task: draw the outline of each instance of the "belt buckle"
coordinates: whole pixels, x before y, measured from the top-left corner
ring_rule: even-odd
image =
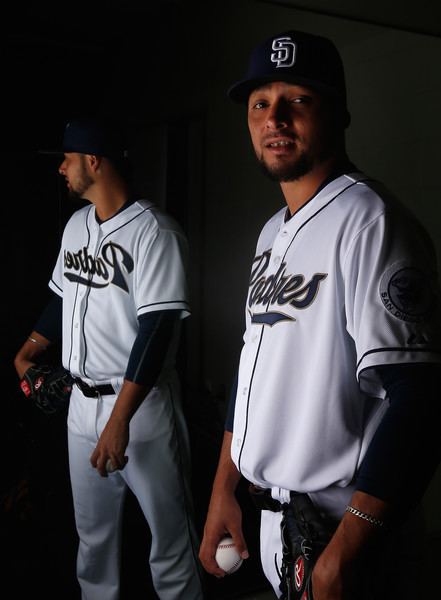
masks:
[[[76,378],[75,381],[82,392],[85,396],[91,398],[98,397],[98,392],[95,388],[90,386],[85,382],[79,378]]]
[[[87,386],[87,392],[85,395],[92,398],[100,396],[96,388],[89,386]]]

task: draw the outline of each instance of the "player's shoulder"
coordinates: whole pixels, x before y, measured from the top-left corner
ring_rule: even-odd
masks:
[[[288,207],[284,206],[275,213],[267,220],[262,229],[261,234],[265,234],[279,229],[284,222],[286,218],[287,212],[287,208]]]
[[[341,194],[341,201],[345,203],[345,194],[347,193],[350,200],[347,204],[348,214],[347,225],[355,234],[366,227],[379,225],[383,228],[394,229],[396,235],[404,235],[410,238],[425,239],[428,244],[432,243],[426,229],[415,212],[397,197],[383,182],[370,177],[358,175],[352,179],[356,183]]]
[[[139,211],[139,217],[144,220],[145,224],[150,228],[158,232],[172,232],[183,236],[183,231],[181,226],[175,218],[150,200],[144,199],[135,200],[134,209]]]
[[[349,210],[354,211],[362,218],[370,220],[383,215],[400,217],[401,218],[413,219],[414,215],[394,194],[384,183],[361,172],[357,172],[344,175],[340,178],[340,182],[342,189],[337,200],[346,205]],[[349,197],[351,201],[347,202]]]
[[[90,213],[93,209],[93,204],[88,204],[76,210],[72,213],[67,222],[66,226],[76,226],[80,222],[84,222],[87,218]]]
[[[336,184],[341,186],[337,198],[345,202],[348,196],[354,199],[357,203],[357,210],[367,209],[383,211],[391,198],[391,194],[381,182],[369,176],[362,172],[354,172],[345,174],[338,178]]]

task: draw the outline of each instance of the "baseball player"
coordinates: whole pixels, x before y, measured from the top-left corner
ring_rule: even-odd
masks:
[[[20,378],[33,368],[48,345],[62,335],[62,363],[74,379],[68,413],[68,441],[70,473],[76,522],[79,538],[77,573],[83,600],[116,600],[119,596],[121,523],[125,493],[129,487],[138,500],[151,532],[150,568],[155,591],[162,600],[200,600],[202,595],[189,486],[189,443],[174,363],[181,321],[189,315],[186,281],[187,245],[184,235],[175,221],[148,201],[131,198],[124,174],[124,144],[118,129],[103,120],[80,118],[67,124],[63,144],[64,159],[59,169],[71,194],[88,200],[90,204],[75,212],[65,227],[59,256],[48,287],[55,293],[54,300],[44,312],[16,357],[15,364]]]
[[[213,559],[217,542],[229,531],[244,559],[249,555],[241,528],[241,512],[234,494],[240,477],[247,479],[261,502],[261,558],[264,571],[278,597],[306,599],[327,600],[419,597],[411,580],[419,570],[404,555],[409,546],[418,549],[411,526],[419,530],[417,506],[440,460],[440,414],[438,369],[441,358],[440,296],[434,248],[420,224],[384,187],[352,165],[345,150],[344,133],[349,123],[344,72],[338,51],[330,40],[304,32],[286,31],[264,41],[252,52],[246,77],[228,89],[231,100],[247,105],[249,130],[258,161],[272,180],[279,182],[287,204],[268,221],[260,234],[250,275],[245,315],[246,325],[236,384],[231,398],[224,437],[199,558],[208,572],[219,577],[225,575]],[[283,515],[299,495],[306,495],[330,526],[331,539],[313,567],[311,585],[304,586],[302,563],[296,563],[292,582],[285,583]],[[403,575],[402,587],[394,569],[400,567]]]

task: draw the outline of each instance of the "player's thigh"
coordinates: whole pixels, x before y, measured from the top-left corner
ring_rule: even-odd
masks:
[[[101,524],[111,523],[116,528],[121,514],[126,489],[126,485],[119,472],[112,473],[107,477],[102,477],[91,464],[90,457],[95,447],[94,443],[90,440],[69,431],[68,436],[70,475],[76,522],[80,529],[95,528]]]
[[[190,499],[188,481],[185,477],[186,470],[182,467],[187,455],[182,450],[174,432],[171,428],[167,433],[147,442],[134,443],[130,445],[128,463],[124,471],[124,476],[128,484],[138,500],[153,533],[157,528],[162,531],[176,527],[175,520],[187,520]]]

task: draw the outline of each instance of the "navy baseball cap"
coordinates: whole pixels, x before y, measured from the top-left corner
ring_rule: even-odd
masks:
[[[344,69],[341,57],[337,49],[331,40],[321,36],[294,30],[274,35],[261,43],[252,51],[245,77],[231,86],[227,92],[230,99],[239,103],[246,103],[251,92],[258,87],[272,81],[282,81],[301,85],[315,89],[320,92],[332,95],[341,100],[342,104],[346,110],[346,90]]]
[[[74,152],[74,153],[89,154],[105,157],[116,160],[121,160],[128,157],[128,153],[126,147],[125,138],[122,129],[114,122],[110,120],[102,118],[86,117],[82,117],[71,120],[67,123],[65,127],[62,144],[60,150],[50,151],[39,151],[44,154],[60,154]]]

